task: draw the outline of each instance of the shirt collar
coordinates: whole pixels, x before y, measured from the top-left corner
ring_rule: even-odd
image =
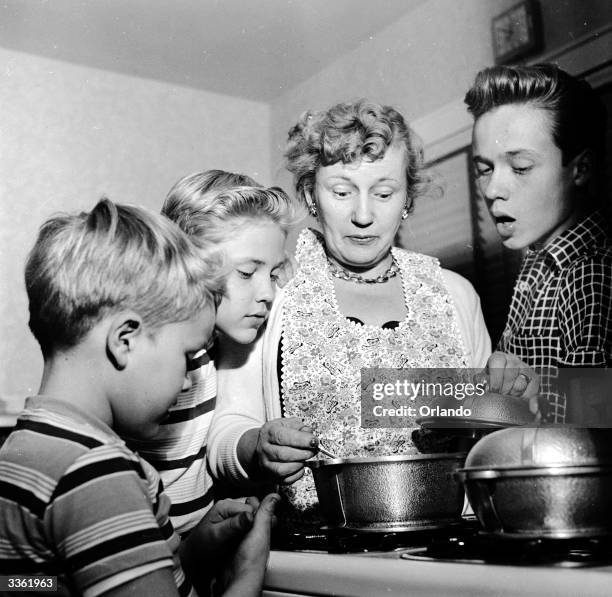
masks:
[[[77,422],[85,427],[89,428],[92,435],[97,431],[102,433],[108,436],[112,436],[120,440],[116,432],[104,422],[76,405],[48,395],[38,395],[28,397],[25,402],[23,414],[36,414],[37,411],[51,411],[74,422]]]
[[[563,232],[540,250],[541,254],[551,259],[556,265],[560,269],[568,266],[581,256],[591,254],[596,247],[610,245],[610,229],[601,211],[596,211]]]

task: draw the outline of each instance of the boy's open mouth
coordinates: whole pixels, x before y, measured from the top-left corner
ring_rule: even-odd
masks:
[[[505,215],[501,215],[499,216],[495,216],[494,219],[498,233],[502,236],[510,236],[514,231],[514,225],[516,221],[515,219],[509,216]]]

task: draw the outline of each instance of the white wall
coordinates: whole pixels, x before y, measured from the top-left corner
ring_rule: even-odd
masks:
[[[268,105],[88,68],[0,49],[0,195],[0,413],[3,401],[22,400],[25,395],[37,391],[42,367],[40,351],[27,326],[27,302],[23,281],[23,266],[40,224],[50,215],[58,211],[88,210],[103,193],[115,201],[141,204],[159,211],[165,193],[176,180],[187,173],[212,167],[240,171],[268,184],[270,180],[270,114]]]

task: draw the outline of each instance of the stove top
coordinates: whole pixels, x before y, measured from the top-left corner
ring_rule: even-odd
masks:
[[[475,521],[461,521],[440,525],[415,526],[411,528],[403,527],[399,530],[372,530],[354,529],[349,527],[337,528],[322,527],[317,532],[301,533],[280,533],[272,537],[272,549],[278,549],[288,551],[302,551],[326,553],[364,553],[396,551],[410,547],[426,547],[431,541],[445,539],[449,537],[460,537],[467,533],[476,532],[479,524]]]
[[[416,526],[411,529],[404,527],[400,531],[386,530],[369,530],[346,528],[332,528],[322,527],[318,532],[302,533],[279,533],[272,538],[272,549],[276,549],[288,551],[302,551],[328,553],[362,553],[395,551],[409,547],[425,547],[431,540],[446,538],[450,536],[460,536],[466,532],[474,531],[479,527],[475,521],[451,523],[441,526]]]
[[[273,538],[272,548],[278,550],[316,553],[353,554],[399,558],[403,560],[523,566],[537,566],[567,568],[574,568],[612,565],[612,537],[560,539],[509,538],[482,532],[476,520],[465,520],[458,523],[428,528],[418,527],[414,529],[395,532],[368,532],[346,529],[323,529],[319,532],[307,534],[298,533],[278,535]]]
[[[559,539],[508,539],[503,537],[478,532],[454,537],[432,538],[426,546],[407,549],[400,555],[400,559],[426,561],[523,566],[544,566],[564,568],[574,568],[612,565],[612,538],[608,537],[595,538]]]

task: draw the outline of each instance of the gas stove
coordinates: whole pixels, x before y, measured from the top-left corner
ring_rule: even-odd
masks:
[[[323,529],[316,533],[275,536],[263,595],[269,597],[312,596],[341,596],[362,597],[406,595],[501,596],[591,596],[612,594],[612,537],[568,539],[509,538],[483,533],[475,519],[466,519],[461,522],[440,527],[421,527],[399,530],[364,531],[357,529]]]
[[[506,538],[491,534],[477,533],[430,539],[426,546],[405,549],[399,556],[403,559],[418,561],[439,561],[460,563],[520,566],[543,566],[568,568],[612,566],[612,538],[598,538],[556,539],[528,539]]]
[[[319,532],[303,533],[285,533],[274,536],[272,542],[272,549],[301,552],[312,552],[338,554],[343,553],[362,554],[384,552],[393,552],[408,548],[420,548],[436,540],[443,540],[475,533],[479,529],[476,520],[465,520],[467,521],[440,525],[423,525],[396,529],[389,527],[378,530],[353,528],[349,527],[335,528],[322,527]]]

